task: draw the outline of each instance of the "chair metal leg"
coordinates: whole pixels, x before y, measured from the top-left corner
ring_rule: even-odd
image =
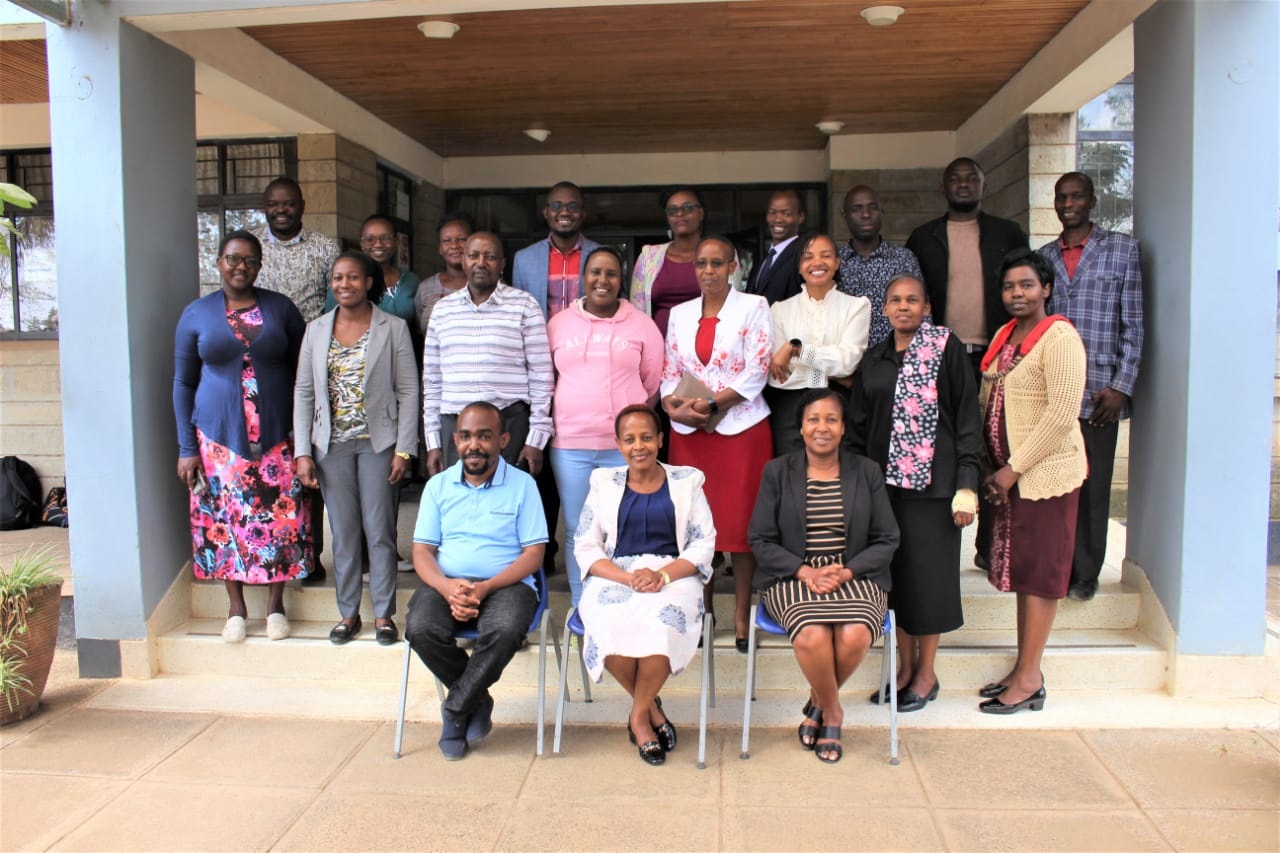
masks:
[[[699,744],[697,767],[701,770],[705,769],[706,739],[708,708],[708,690],[712,691],[711,702],[714,706],[714,651],[711,621],[704,617],[703,625],[702,675],[700,697]]]
[[[536,756],[542,756],[544,751],[545,723],[545,698],[548,626],[550,619],[550,610],[544,610],[540,619],[539,630],[539,657],[537,698],[538,706],[537,711]]]
[[[435,682],[438,700],[442,705],[446,697],[442,682],[436,677]]]
[[[749,739],[751,704],[755,697],[755,669],[757,645],[757,630],[756,626],[757,608],[761,605],[757,603],[752,605],[749,621],[749,635],[748,665],[744,695],[743,729],[740,758],[744,760],[749,759]]]
[[[401,754],[407,699],[408,680],[411,662],[412,650],[407,638],[404,642],[405,650],[399,696],[399,703],[394,740],[393,759],[399,759]]]
[[[591,692],[591,680],[585,663],[584,650],[584,637],[579,637],[577,645],[578,649],[578,658],[581,674],[584,693],[584,701],[587,703],[593,703]],[[567,695],[565,700],[568,701]]]
[[[714,625],[707,626],[704,619],[704,650],[709,649],[711,650],[708,658],[709,662],[709,673],[710,689],[709,708],[716,708],[716,682],[715,673],[714,636]]]
[[[898,725],[897,691],[890,690],[889,702],[890,712],[890,764],[895,766],[899,764],[898,754],[899,750]],[[886,652],[890,668],[890,677],[896,678],[897,664],[896,615],[893,610],[887,611]]]
[[[556,714],[553,741],[553,753],[558,754],[561,748],[564,708],[567,696],[567,674],[569,658],[569,646],[570,640],[573,635],[568,626],[569,619],[572,613],[566,615],[563,638],[563,655],[558,655],[559,661],[559,684],[557,697]]]

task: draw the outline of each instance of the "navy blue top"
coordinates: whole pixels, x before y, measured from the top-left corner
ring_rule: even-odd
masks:
[[[251,455],[244,416],[241,371],[245,349],[228,324],[224,295],[220,289],[187,305],[176,328],[173,397],[180,457],[198,456],[197,428],[210,439],[247,458]],[[254,294],[264,321],[260,333],[247,350],[257,379],[261,447],[269,449],[291,435],[294,381],[305,325],[302,315],[287,296],[254,287]]]
[[[637,493],[628,486],[625,490],[619,508],[617,543],[614,552],[616,556],[632,556],[647,554],[675,557],[679,555],[676,533],[675,508],[670,495],[666,479],[656,492],[648,494]]]

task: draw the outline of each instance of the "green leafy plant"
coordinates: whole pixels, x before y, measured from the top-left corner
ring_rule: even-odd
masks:
[[[29,655],[24,640],[28,630],[27,620],[33,608],[29,602],[32,594],[44,587],[61,582],[57,570],[58,562],[52,548],[47,546],[30,547],[16,557],[8,569],[0,567],[0,694],[11,711],[20,693],[30,693],[30,681],[19,669],[21,662]]]
[[[30,208],[37,202],[36,198],[26,191],[14,184],[0,182],[0,214],[4,214],[5,205],[23,208]],[[0,229],[3,233],[3,239],[0,239],[0,256],[8,257],[10,253],[9,236],[19,234],[13,222],[6,216],[0,216]]]

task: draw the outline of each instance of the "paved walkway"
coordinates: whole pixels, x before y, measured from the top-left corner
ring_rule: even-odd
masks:
[[[827,768],[797,746],[792,729],[764,728],[753,731],[751,761],[738,759],[739,730],[730,726],[711,730],[707,771],[695,769],[696,728],[684,724],[680,747],[662,768],[642,764],[619,727],[568,727],[563,755],[535,758],[528,725],[501,725],[466,761],[446,764],[435,748],[438,724],[410,723],[404,758],[392,760],[390,723],[108,709],[89,702],[113,682],[77,680],[73,652],[59,652],[44,708],[36,717],[0,731],[0,848],[99,850],[477,850],[482,849],[677,850],[1280,850],[1280,741],[1275,724],[1265,729],[903,730],[902,764],[889,767],[884,730],[862,728],[846,732],[844,762]]]

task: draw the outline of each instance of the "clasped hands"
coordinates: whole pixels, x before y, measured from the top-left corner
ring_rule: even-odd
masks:
[[[451,578],[446,580],[445,588],[442,592],[442,596],[450,607],[452,617],[459,622],[466,622],[478,617],[480,605],[487,593],[487,587],[484,582],[476,583],[460,578]]]
[[[667,583],[659,571],[645,568],[637,568],[629,573],[629,586],[635,592],[647,593],[660,591]]]
[[[822,567],[815,567],[804,563],[796,573],[796,577],[800,580],[815,594],[827,594],[833,592],[842,584],[853,578],[853,571],[844,566],[834,565]]]
[[[683,397],[672,394],[663,399],[663,406],[672,421],[688,426],[702,429],[706,429],[711,415],[709,405],[705,399],[698,397]]]
[[[993,505],[1000,506],[1007,502],[1009,492],[1016,483],[1019,475],[1008,464],[984,478],[983,486],[988,501]]]

